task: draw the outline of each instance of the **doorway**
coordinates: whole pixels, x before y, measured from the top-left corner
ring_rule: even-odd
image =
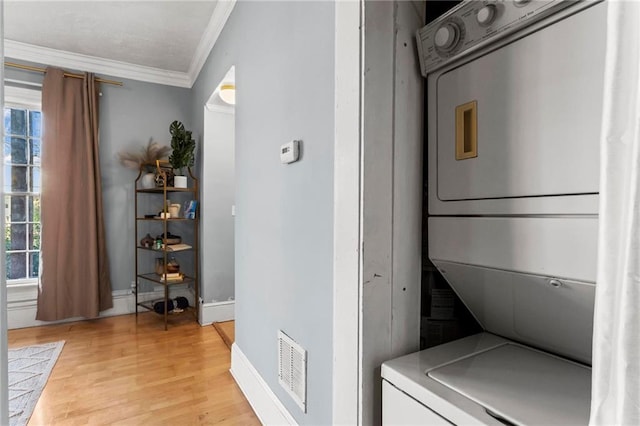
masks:
[[[233,320],[235,299],[235,157],[235,68],[231,67],[212,93],[204,107],[204,131],[202,147],[201,164],[201,266],[202,307],[201,324]]]

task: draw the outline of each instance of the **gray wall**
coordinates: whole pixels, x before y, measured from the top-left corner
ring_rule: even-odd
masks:
[[[100,151],[105,222],[112,283],[113,290],[122,290],[130,288],[135,273],[134,264],[134,227],[133,212],[134,206],[133,183],[137,173],[120,165],[116,153],[125,149],[136,149],[145,145],[150,138],[167,145],[170,141],[169,126],[173,120],[182,120],[188,128],[192,125],[188,114],[190,107],[190,90],[110,77],[110,78],[125,83],[122,87],[104,84],[101,87],[102,96],[100,100]],[[42,74],[8,68],[5,76],[12,79],[41,83],[43,78]]]
[[[102,92],[100,118],[100,151],[103,183],[103,196],[105,208],[105,225],[107,237],[107,245],[110,258],[113,290],[130,288],[135,272],[134,258],[135,254],[133,237],[135,226],[133,218],[134,202],[134,183],[137,173],[123,167],[118,161],[117,153],[122,150],[145,146],[151,137],[162,144],[170,145],[169,124],[176,119],[182,121],[188,129],[192,127],[188,116],[190,94],[188,89],[178,88],[127,80],[123,80],[124,87],[102,85]]]
[[[236,249],[235,256],[236,308],[236,344],[299,424],[330,424],[332,420],[332,301],[334,96],[334,4],[329,2],[238,2],[199,77],[193,88],[192,114],[195,133],[202,135],[204,104],[231,65],[236,65],[237,102],[236,107]],[[277,382],[277,332],[280,328],[308,351],[307,414],[303,413]],[[302,159],[297,163],[283,166],[279,161],[279,146],[293,139],[303,139]],[[202,291],[207,298],[213,291],[205,287]]]
[[[235,263],[234,218],[231,214],[232,207],[235,203],[235,121],[233,107],[224,112],[214,108],[205,110],[205,124],[201,155],[202,161],[207,166],[201,169],[200,197],[201,203],[201,222],[200,227],[201,237],[201,277],[202,287],[207,289],[207,298],[203,297],[204,303],[224,301],[234,297]]]

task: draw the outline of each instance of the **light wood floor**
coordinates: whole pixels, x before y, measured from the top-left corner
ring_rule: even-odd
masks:
[[[229,349],[230,349],[235,340],[235,321],[231,321],[219,322],[215,322],[212,324],[218,333]]]
[[[137,315],[128,315],[95,320],[9,331],[8,338],[10,347],[65,340],[65,345],[31,418],[29,425],[91,425],[108,424],[134,425],[147,424],[198,425],[205,424],[228,425],[261,425],[230,373],[230,351],[213,327],[202,327],[187,316],[170,326],[168,331],[164,331],[162,321],[152,312]]]

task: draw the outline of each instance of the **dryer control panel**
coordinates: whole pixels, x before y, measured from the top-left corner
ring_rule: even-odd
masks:
[[[441,17],[417,31],[417,41],[421,70],[424,77],[431,71],[447,63],[463,54],[469,53],[483,46],[499,37],[505,36],[534,23],[545,17],[578,2],[573,0],[466,0],[455,7]],[[583,3],[595,3],[591,1]]]

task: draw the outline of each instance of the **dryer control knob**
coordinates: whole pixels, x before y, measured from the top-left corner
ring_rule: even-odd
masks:
[[[479,25],[483,26],[487,26],[491,24],[494,20],[496,15],[496,5],[490,4],[479,9],[476,15],[476,19]]]
[[[434,42],[436,47],[444,51],[450,51],[454,49],[457,44],[459,37],[460,30],[458,26],[452,22],[448,22],[440,26],[436,32],[434,38]]]

